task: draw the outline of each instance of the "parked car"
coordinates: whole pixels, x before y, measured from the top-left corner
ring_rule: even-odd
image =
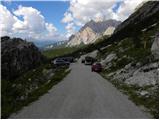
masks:
[[[85,59],[85,65],[92,65],[96,60],[93,58],[89,56],[86,56]]]
[[[96,63],[93,64],[91,68],[92,72],[101,72],[102,71],[102,67],[101,63],[96,62]]]
[[[92,63],[92,60],[85,60],[85,65],[92,65],[93,61]]]
[[[56,59],[53,61],[54,65],[59,66],[69,66],[70,64],[71,63],[66,61],[62,59],[57,58],[59,59]]]
[[[74,58],[72,57],[63,57],[62,59],[68,62],[73,63],[74,62]]]

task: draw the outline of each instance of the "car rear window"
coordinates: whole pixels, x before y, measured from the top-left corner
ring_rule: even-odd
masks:
[[[65,62],[62,60],[57,60],[57,62]]]

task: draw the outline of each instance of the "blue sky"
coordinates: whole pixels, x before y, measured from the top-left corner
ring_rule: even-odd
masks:
[[[1,27],[0,32],[0,36],[8,35],[12,37],[19,37],[26,38],[32,40],[44,40],[42,41],[48,40],[52,41],[63,40],[68,40],[69,36],[76,33],[83,25],[91,20],[100,21],[111,19],[116,19],[114,20],[122,21],[126,19],[135,9],[143,0],[75,0],[47,1],[14,1],[10,0],[7,2],[2,2],[2,4],[0,4],[0,25]]]
[[[34,8],[35,8],[41,12],[41,13],[45,18],[46,22],[53,23],[55,26],[59,31],[59,32],[64,33],[65,31],[65,24],[62,24],[61,21],[64,16],[64,14],[67,10],[69,6],[69,1],[37,1],[39,2],[35,1],[12,1],[14,2],[9,3],[11,2],[2,2],[2,5],[5,5],[11,12],[13,9],[17,9],[19,5],[25,6],[26,7],[30,7],[30,6]],[[21,17],[18,18],[22,19]]]

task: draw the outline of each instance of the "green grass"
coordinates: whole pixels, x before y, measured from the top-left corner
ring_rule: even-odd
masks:
[[[154,90],[152,90],[152,87],[154,86],[148,85],[141,87],[137,85],[129,85],[124,83],[117,80],[113,80],[110,78],[105,76],[105,73],[101,73],[101,76],[105,78],[105,79],[110,81],[115,87],[125,94],[129,96],[129,99],[133,101],[136,105],[140,106],[144,106],[146,109],[147,107],[146,112],[149,112],[153,117],[154,118],[158,119],[159,117],[159,89],[157,88]],[[145,90],[150,92],[149,96],[142,96],[137,93],[137,91],[143,91],[141,90]]]
[[[67,71],[67,72],[63,69],[61,70],[56,72],[55,74],[51,79],[51,81],[43,85],[31,93],[30,92],[28,99],[29,97],[29,99],[25,101],[25,103],[26,105],[31,102],[36,100],[42,95],[48,92],[48,90],[49,90],[55,85],[61,81],[70,71]]]
[[[125,67],[125,65],[129,64],[130,63],[134,64],[135,62],[135,64],[139,62],[143,64],[148,64],[146,63],[150,62],[151,56],[152,58],[150,48],[143,48],[143,46],[138,48],[135,47],[133,42],[132,39],[133,38],[125,38],[125,39],[121,41],[117,44],[115,44],[115,43],[102,50],[101,52],[98,52],[97,57],[98,60],[103,59],[105,59],[108,55],[112,53],[116,54],[117,57],[118,58],[113,60],[109,63],[112,63],[112,66],[111,67],[106,69],[105,72],[108,73],[113,72]],[[120,49],[121,47],[122,51]]]
[[[76,50],[77,50],[77,47],[65,47],[63,48],[59,48],[48,50],[46,50],[42,52],[44,56],[46,56],[48,58],[52,58],[61,56],[65,55],[70,54]]]
[[[39,67],[38,68],[28,72],[15,80],[9,80],[11,81],[5,80],[1,80],[2,84],[1,88],[2,90],[2,104],[1,109],[2,111],[1,118],[8,118],[10,114],[11,114],[19,110],[23,107],[36,100],[42,95],[44,94],[56,84],[60,82],[70,71],[66,71],[67,68],[60,68],[56,70],[54,75],[48,79],[47,79],[45,74],[43,73],[46,71],[52,68],[53,68],[50,64],[46,64]],[[35,88],[28,92],[26,91],[31,89],[30,88]],[[22,95],[23,97],[24,95],[24,99],[20,99]],[[27,95],[25,94],[28,93]],[[36,86],[38,87],[35,87]]]

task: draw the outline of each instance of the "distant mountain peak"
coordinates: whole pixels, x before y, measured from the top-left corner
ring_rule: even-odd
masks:
[[[95,22],[94,20],[91,20],[84,25],[80,30],[81,31],[83,31],[86,27],[90,27],[95,33],[100,33],[104,32],[107,28],[111,26],[114,27],[115,27],[121,23],[121,22],[116,20],[110,19],[109,20],[99,21]]]
[[[101,35],[105,32],[107,28],[112,27],[116,28],[121,22],[119,21],[114,20],[110,19],[110,20],[101,21],[97,21],[91,20],[84,25],[75,35],[73,35],[70,37],[67,45],[71,46],[75,45],[79,45],[81,43],[87,44],[92,43]]]

